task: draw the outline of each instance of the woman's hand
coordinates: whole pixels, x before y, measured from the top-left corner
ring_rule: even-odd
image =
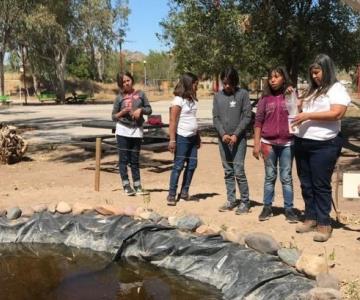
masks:
[[[231,135],[230,137],[230,141],[229,144],[233,146],[234,145],[237,143],[238,139],[239,138],[235,135]]]
[[[310,120],[310,114],[308,113],[303,112],[298,114],[294,117],[294,119],[292,123],[291,122],[292,126],[297,126],[301,125],[304,121]]]
[[[255,143],[254,146],[253,151],[253,155],[258,161],[261,155],[260,146],[260,144],[256,143]]]
[[[201,138],[199,134],[197,136],[197,141],[196,146],[198,150],[201,146]]]
[[[226,134],[224,136],[223,134],[222,140],[225,144],[229,144],[231,140],[231,139],[230,135]]]
[[[291,85],[287,87],[285,91],[285,94],[290,94],[296,91],[295,90]]]
[[[172,153],[174,153],[176,149],[176,141],[169,141],[168,148],[168,150]]]
[[[141,115],[142,117],[142,110],[143,109],[140,108],[136,109],[136,110],[132,112],[132,115],[133,119],[137,120],[140,119]]]

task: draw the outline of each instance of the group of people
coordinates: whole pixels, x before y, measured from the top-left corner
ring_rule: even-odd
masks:
[[[292,172],[292,163],[295,156],[298,176],[305,205],[304,222],[296,227],[297,233],[304,233],[316,230],[313,241],[324,242],[330,238],[332,231],[330,215],[332,199],[331,177],[343,143],[340,120],[344,115],[351,100],[345,88],[336,78],[334,63],[329,56],[320,53],[309,67],[309,88],[304,94],[297,96],[297,113],[289,120],[289,113],[286,101],[287,95],[295,91],[286,69],[280,66],[274,67],[269,71],[266,84],[261,98],[258,103],[255,119],[253,156],[257,159],[263,158],[265,170],[263,201],[264,206],[259,216],[260,221],[268,220],[272,215],[272,206],[278,170],[283,192],[285,218],[291,223],[297,223],[299,219],[293,207],[294,198]],[[213,123],[218,135],[219,152],[224,172],[227,200],[219,209],[220,212],[235,210],[236,214],[248,213],[250,208],[249,188],[244,166],[247,147],[246,132],[252,118],[252,109],[248,92],[239,87],[239,74],[233,67],[228,67],[220,73],[223,89],[214,95],[213,104]],[[196,115],[198,77],[191,73],[184,73],[180,78],[174,90],[174,96],[170,108],[169,135],[170,139],[168,147],[169,151],[174,154],[174,164],[171,172],[167,204],[174,207],[179,199],[190,200],[189,190],[198,160],[197,155],[201,144]],[[116,136],[119,152],[119,170],[124,190],[127,195],[142,194],[139,166],[139,156],[143,132],[142,125],[144,121],[143,115],[150,115],[152,111],[145,93],[133,89],[134,80],[130,73],[117,76],[120,93],[114,104],[112,118],[116,123]],[[133,185],[131,186],[127,171],[128,164],[132,170]],[[179,178],[183,171],[182,186],[178,189]],[[236,185],[240,193],[240,200],[236,196]]]

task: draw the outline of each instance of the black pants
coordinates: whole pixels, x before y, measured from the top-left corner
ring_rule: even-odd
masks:
[[[123,186],[130,184],[127,167],[130,166],[134,186],[138,186],[141,185],[140,173],[139,166],[139,161],[140,153],[142,138],[137,138],[127,137],[116,135],[119,157],[119,171]]]
[[[310,140],[312,139],[295,138],[295,156],[297,168],[297,172],[301,183],[302,194],[305,204],[305,220],[314,220],[320,225],[330,225],[331,220],[330,217],[332,198],[332,194],[331,179],[336,162],[340,154],[343,143],[343,139],[340,135],[330,140],[324,141]]]

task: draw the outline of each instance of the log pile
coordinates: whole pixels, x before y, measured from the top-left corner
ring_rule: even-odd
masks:
[[[12,164],[20,161],[25,153],[27,148],[27,144],[20,135],[16,133],[17,128],[13,126],[9,126],[4,124],[0,124],[0,164]]]

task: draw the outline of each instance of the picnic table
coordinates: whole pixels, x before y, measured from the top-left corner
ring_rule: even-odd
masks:
[[[6,95],[2,95],[4,96],[0,96],[0,100],[1,104],[6,105],[10,104],[12,101],[10,101],[10,96]]]
[[[39,92],[41,93],[37,95],[38,100],[42,103],[45,101],[57,101],[57,97],[55,93],[51,92]]]
[[[144,132],[143,143],[142,148],[146,150],[159,151],[166,150],[168,145],[169,138],[168,138],[167,134],[161,133],[160,135],[156,133],[163,128],[169,127],[169,124],[163,124],[165,123],[157,124],[150,124],[146,122],[143,124]],[[82,122],[82,127],[86,127],[104,129],[110,129],[113,134],[115,133],[116,126],[116,122],[109,120],[93,120],[89,121]],[[103,139],[108,139],[112,136],[102,134],[103,135],[92,136],[92,139],[99,137]],[[85,137],[88,139],[89,141],[89,137]],[[111,137],[114,138],[114,135]]]

